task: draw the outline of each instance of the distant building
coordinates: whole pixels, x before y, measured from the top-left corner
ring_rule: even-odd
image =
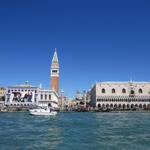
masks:
[[[142,109],[150,108],[150,82],[135,82],[129,81],[131,82],[105,82],[97,83],[92,87],[91,92],[91,106],[96,107],[103,108],[101,107],[112,108],[121,108],[125,109],[138,107]]]
[[[56,94],[59,94],[59,64],[57,54],[56,47],[55,50],[51,65],[51,69],[50,80],[51,78],[50,83],[50,90],[54,90],[58,93]]]
[[[72,100],[65,96],[63,97],[61,97],[59,103],[60,109],[63,110],[71,110],[72,106]]]
[[[90,91],[84,91],[80,92],[82,91],[77,91],[75,95],[75,100],[77,100],[81,102],[85,102],[86,100],[86,103],[89,103],[91,99],[90,96],[91,98]]]
[[[90,92],[91,91],[84,91],[80,92],[82,91],[77,91],[75,95],[75,99],[73,100],[73,104],[72,105],[76,108],[85,108],[89,107],[90,99],[91,101],[90,95],[91,97]]]
[[[52,107],[58,109],[58,95],[56,91],[54,90],[48,90],[40,89],[38,95],[39,96],[38,99],[38,106],[47,106],[50,102],[52,106]]]
[[[60,109],[60,110],[64,111],[62,110],[69,110],[71,106],[71,102],[73,102],[66,96],[65,95],[65,94],[63,90],[61,90],[61,94],[60,95],[58,104]]]
[[[7,87],[6,91],[5,100],[5,105],[10,106],[18,106],[18,107],[22,106],[26,107],[31,106],[47,106],[50,102],[54,108],[58,108],[58,104],[57,106],[58,100],[58,96],[56,92],[51,90],[47,90],[41,89],[38,87],[30,85],[26,82],[26,83],[21,85],[11,86]]]
[[[4,87],[0,87],[0,111],[1,109],[4,105],[5,95],[6,89]]]
[[[5,103],[5,105],[14,106],[30,106],[37,105],[38,103],[38,98],[39,88],[35,86],[29,85],[27,81],[25,84],[13,86],[10,86],[6,88]]]
[[[84,93],[80,91],[76,91],[75,98],[75,100],[84,100]]]
[[[2,87],[0,87],[0,97],[1,97],[5,96],[6,88]]]

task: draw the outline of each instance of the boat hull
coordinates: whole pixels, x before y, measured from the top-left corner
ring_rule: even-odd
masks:
[[[29,110],[29,113],[32,115],[47,116],[53,116],[57,115],[57,112],[55,111],[48,112],[47,110],[47,112],[45,111],[46,112],[32,110]]]

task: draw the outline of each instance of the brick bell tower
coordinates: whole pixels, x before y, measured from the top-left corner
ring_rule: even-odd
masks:
[[[54,90],[58,93],[56,94],[59,94],[59,64],[57,54],[57,50],[55,47],[55,50],[52,61],[51,66],[50,82],[50,90]]]

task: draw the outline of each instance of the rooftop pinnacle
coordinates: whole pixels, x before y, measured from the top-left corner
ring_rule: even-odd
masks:
[[[57,53],[57,49],[55,47],[55,50],[52,61],[51,67],[58,68],[59,68],[59,65]]]

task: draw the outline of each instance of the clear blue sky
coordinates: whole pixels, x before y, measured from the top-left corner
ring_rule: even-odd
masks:
[[[63,88],[66,94],[72,97],[77,89],[82,90],[88,90],[92,84],[98,81],[128,81],[132,75],[133,80],[140,81],[150,81],[150,0],[1,0],[0,3],[0,86],[4,86],[18,84],[28,80],[34,85],[38,85],[42,83],[44,87],[49,87],[50,65],[55,46],[58,48],[58,55],[60,63],[60,88]]]

